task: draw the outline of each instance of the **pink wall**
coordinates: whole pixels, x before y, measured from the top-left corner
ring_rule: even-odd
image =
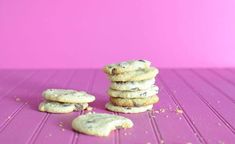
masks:
[[[235,66],[235,0],[69,0],[0,0],[0,68],[51,68],[100,67],[105,64],[127,59],[137,59],[144,58],[153,61],[154,65],[161,67],[212,67]]]

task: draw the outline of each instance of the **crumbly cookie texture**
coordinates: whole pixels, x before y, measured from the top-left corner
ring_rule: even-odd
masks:
[[[46,89],[42,94],[46,100],[61,102],[68,103],[86,103],[93,102],[95,100],[95,96],[89,94],[83,91],[72,90],[62,89]]]
[[[98,136],[108,136],[112,130],[123,128],[130,128],[133,126],[133,122],[131,120],[124,117],[115,115],[99,113],[87,113],[87,114],[79,116],[72,121],[72,125],[73,129],[81,133]]]
[[[111,82],[110,88],[115,90],[124,91],[137,91],[149,89],[153,84],[154,86],[155,80],[155,78],[153,78],[151,79],[139,81],[135,81],[121,82]]]
[[[110,89],[108,91],[108,95],[112,97],[127,98],[145,98],[150,97],[157,94],[159,89],[157,86],[153,85],[149,88],[149,89],[137,91],[122,91]]]
[[[150,105],[138,107],[126,107],[116,106],[114,105],[110,102],[109,102],[105,105],[106,109],[107,109],[114,112],[127,113],[139,113],[151,110],[153,106],[154,105]]]
[[[104,70],[104,72],[111,75],[114,74],[118,74],[126,72],[133,71],[140,69],[144,69],[150,67],[151,64],[152,63],[146,60],[129,60],[131,61],[126,61],[114,64],[112,64],[105,66],[103,70]]]
[[[158,102],[159,101],[159,97],[155,95],[147,98],[133,98],[129,99],[125,98],[118,98],[110,97],[110,101],[113,105],[125,107],[138,107],[150,105],[154,105],[153,104]]]
[[[154,78],[159,72],[159,70],[153,67],[148,67],[150,68],[135,70],[137,71],[131,71],[118,74],[113,75],[109,75],[109,79],[112,81],[126,82],[129,81],[140,81]]]
[[[41,102],[39,106],[39,111],[53,113],[69,113],[74,111],[83,110],[87,108],[88,106],[88,104],[87,103],[81,104],[73,104],[63,103],[48,101],[43,101],[45,102]]]

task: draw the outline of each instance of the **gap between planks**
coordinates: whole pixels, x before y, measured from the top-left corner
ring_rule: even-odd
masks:
[[[222,124],[223,122],[225,126],[234,134],[235,134],[235,130],[233,126],[217,111],[202,95],[197,91],[193,88],[193,86],[186,81],[179,73],[174,70],[172,70],[177,77],[181,79],[181,81],[183,81],[199,98],[213,113],[221,122],[222,120]]]
[[[222,90],[213,84],[202,76],[193,70],[191,69],[189,70],[192,72],[197,76],[204,81],[209,85],[215,89],[228,99],[233,103],[235,104],[235,99],[234,99],[228,95]]]
[[[36,72],[30,72],[32,73],[28,75],[30,76],[28,76],[18,83],[17,84],[16,86],[10,89],[10,90],[3,94],[2,95],[0,98],[0,101],[5,97],[8,95],[19,86],[27,80],[31,78],[35,73],[38,73]]]
[[[203,144],[207,144],[207,142],[205,138],[203,137],[201,133],[198,129],[193,123],[191,119],[180,103],[177,99],[174,94],[166,84],[163,80],[159,74],[158,78],[159,76],[159,81],[162,83],[166,90],[166,93],[170,96],[173,101],[178,107],[184,111],[183,115],[182,113],[184,119],[185,119],[187,123],[190,127],[193,132],[198,140]]]
[[[225,78],[225,77],[212,69],[207,70],[209,71],[220,78],[234,86],[235,86],[235,82],[230,80],[230,79]]]
[[[7,119],[2,125],[1,123],[0,129],[0,133],[3,132],[3,131],[10,123],[21,111],[22,109],[23,111],[23,108],[27,105],[28,101],[26,102],[21,105],[10,115],[10,119]],[[46,84],[47,80],[48,82],[49,80],[56,72],[55,72],[51,74],[45,81],[41,86],[42,87]],[[27,97],[30,97],[38,91],[36,90],[30,94],[31,95]]]

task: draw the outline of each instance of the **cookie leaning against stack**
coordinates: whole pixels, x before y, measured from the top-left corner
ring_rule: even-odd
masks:
[[[40,111],[54,113],[67,113],[75,111],[82,110],[86,109],[88,107],[88,103],[93,102],[95,99],[95,97],[83,91],[72,90],[58,89],[46,89],[42,94],[45,99],[46,99],[45,101],[40,103],[39,108]]]
[[[159,97],[157,95],[159,88],[155,85],[155,76],[159,73],[158,69],[150,66],[151,62],[144,60],[131,60],[115,64],[111,64],[104,67],[104,71],[108,76],[111,81],[110,87],[108,91],[108,95],[110,96],[110,102],[106,104],[106,108],[111,111],[126,113],[137,113],[146,111],[152,109],[153,105],[159,101]]]

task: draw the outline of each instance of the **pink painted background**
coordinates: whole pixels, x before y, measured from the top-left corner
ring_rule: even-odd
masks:
[[[156,66],[163,67],[230,67],[235,66],[235,0],[0,0],[0,68],[95,68],[100,67],[108,63],[129,59],[138,59],[143,58],[151,60]]]

